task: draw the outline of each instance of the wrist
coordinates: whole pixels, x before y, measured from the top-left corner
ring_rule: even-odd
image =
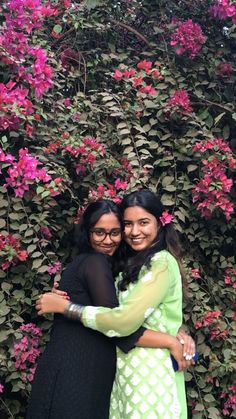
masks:
[[[169,335],[168,340],[168,348],[170,351],[175,350],[173,349],[177,347],[175,346],[179,343],[177,338],[173,336]]]
[[[82,315],[84,308],[84,306],[76,304],[70,302],[66,302],[66,304],[63,312],[64,316],[72,320],[74,320],[81,321]]]

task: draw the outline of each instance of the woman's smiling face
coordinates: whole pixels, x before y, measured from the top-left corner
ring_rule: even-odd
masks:
[[[90,242],[93,249],[99,252],[112,256],[119,246],[122,238],[122,232],[120,223],[116,215],[113,212],[102,215],[94,226],[90,231]]]
[[[126,242],[132,249],[136,251],[140,251],[145,249],[151,246],[156,240],[160,226],[156,218],[150,213],[141,207],[139,206],[133,206],[125,209],[124,214],[124,223],[125,225],[124,238]]]

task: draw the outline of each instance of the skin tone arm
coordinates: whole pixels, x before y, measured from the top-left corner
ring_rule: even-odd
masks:
[[[144,333],[139,339],[136,343],[136,346],[143,347],[156,348],[154,347],[163,348],[170,348],[172,345],[172,350],[175,350],[174,345],[175,347],[175,342],[171,341],[171,339],[167,340],[166,336],[172,337],[164,333],[154,331],[147,329]],[[181,328],[178,330],[177,338],[182,345],[181,349],[186,362],[189,361],[185,367],[194,364],[192,358],[195,354],[196,349],[194,340]],[[56,293],[56,294],[65,298],[68,300],[69,298],[66,292],[59,290],[59,283],[54,281],[54,285],[52,289],[52,293]],[[160,337],[158,339],[157,333],[160,333]]]
[[[177,338],[168,334],[160,332],[150,330],[146,330],[142,336],[141,336],[135,346],[143,347],[160,348],[166,348],[170,350],[170,352],[175,358],[179,366],[179,371],[195,363],[193,361],[184,359],[183,356],[183,346]],[[48,313],[58,313],[63,314],[68,305],[68,301],[66,295],[63,291],[58,291],[55,293],[46,293],[41,296],[36,303],[36,309],[38,310],[38,314],[41,315]]]

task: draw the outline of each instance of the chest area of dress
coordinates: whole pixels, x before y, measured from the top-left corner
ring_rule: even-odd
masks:
[[[143,326],[157,330],[163,322],[163,314],[164,306],[163,304],[159,304],[159,306],[148,306],[148,300],[147,302],[147,308],[144,314],[144,321]],[[123,305],[126,299],[127,299],[131,296],[132,292],[136,285],[135,283],[131,283],[127,286],[127,290],[121,291],[117,289],[117,295],[119,303],[119,305]],[[145,294],[144,297],[142,298],[145,298]]]

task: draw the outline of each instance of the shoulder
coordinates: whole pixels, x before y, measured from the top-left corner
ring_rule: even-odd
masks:
[[[152,264],[165,264],[168,266],[178,266],[177,260],[176,259],[171,253],[166,250],[163,250],[154,254],[151,260]]]

